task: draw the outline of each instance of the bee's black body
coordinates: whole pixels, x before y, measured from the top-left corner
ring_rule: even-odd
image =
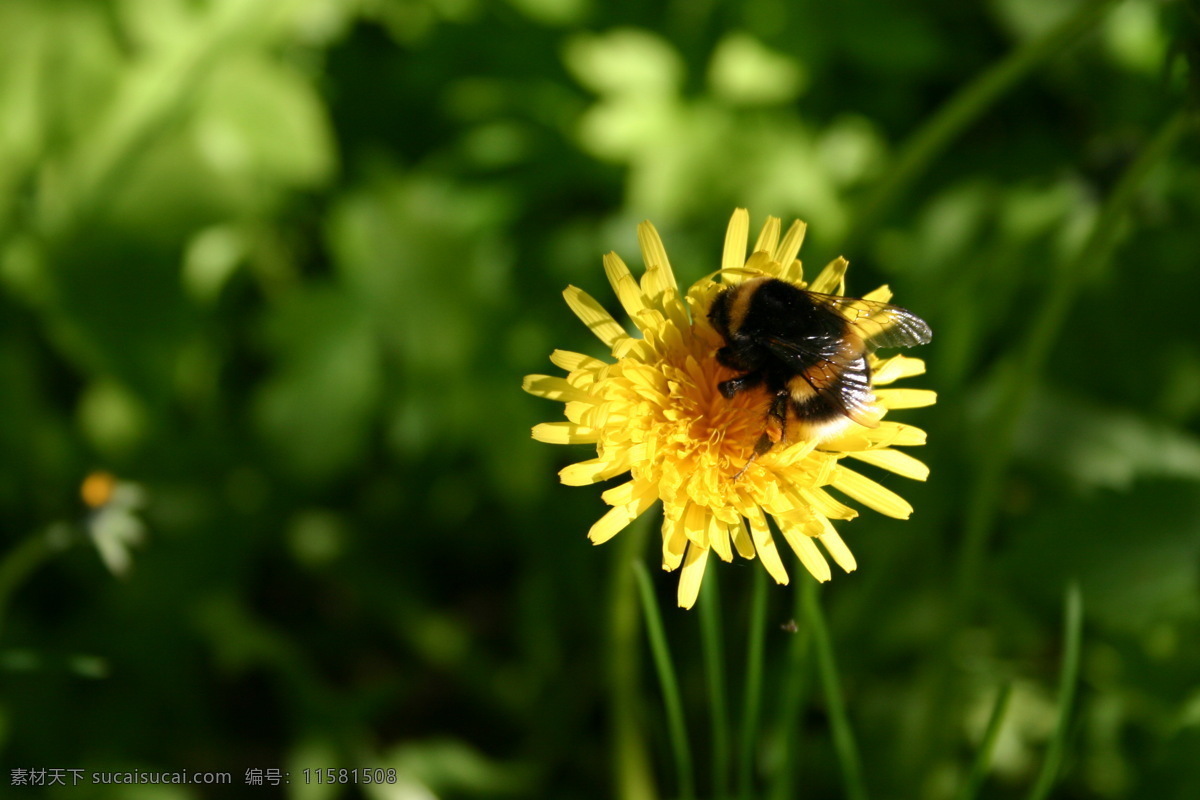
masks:
[[[774,397],[766,431],[754,451],[760,456],[786,435],[789,414],[805,436],[824,437],[853,421],[872,428],[878,424],[867,355],[878,347],[909,346],[929,341],[929,326],[908,311],[886,304],[810,292],[777,278],[755,277],[723,290],[715,299],[707,316],[727,344],[716,352],[719,363],[743,374],[721,383],[718,388],[727,399],[743,391],[761,386]]]

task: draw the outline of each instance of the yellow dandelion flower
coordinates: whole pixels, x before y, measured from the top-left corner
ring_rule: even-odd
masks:
[[[921,481],[928,476],[926,465],[896,447],[925,444],[923,430],[882,418],[889,410],[931,405],[935,393],[918,389],[874,389],[877,427],[850,424],[822,438],[790,439],[754,458],[773,400],[765,390],[749,390],[725,399],[717,385],[738,375],[714,356],[725,342],[706,317],[715,297],[727,286],[754,276],[775,277],[815,292],[843,295],[847,262],[839,257],[807,284],[797,256],[806,227],[798,220],[783,235],[779,218],[769,217],[748,257],[749,214],[738,208],[729,223],[718,281],[704,277],[681,296],[660,236],[648,221],[637,228],[646,269],[639,281],[615,252],[602,259],[608,279],[640,336],[633,336],[592,297],[572,285],[563,293],[570,308],[610,350],[615,362],[557,349],[550,358],[567,376],[527,375],[523,388],[532,394],[565,403],[565,421],[538,424],[532,437],[553,444],[595,444],[597,457],[568,466],[559,473],[565,485],[587,485],[629,473],[629,479],[600,495],[612,508],[592,526],[588,536],[596,544],[606,542],[661,499],[663,505],[662,566],[670,572],[682,567],[677,603],[688,609],[694,604],[711,550],[723,560],[758,557],[778,584],[789,581],[768,517],[805,568],[821,582],[831,578],[826,552],[845,571],[856,569],[856,561],[831,521],[854,519],[858,512],[834,497],[830,489],[890,517],[907,518],[913,509],[900,496],[849,467],[855,460]],[[874,387],[924,373],[923,360],[899,355],[881,359],[869,355]],[[861,299],[886,303],[892,295],[885,285]]]

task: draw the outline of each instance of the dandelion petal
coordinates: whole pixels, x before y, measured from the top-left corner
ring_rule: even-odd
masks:
[[[828,264],[808,287],[810,291],[828,294],[842,294],[844,290],[844,276],[849,265],[848,261],[842,257],[838,257]]]
[[[857,511],[839,502],[822,489],[814,488],[802,491],[803,496],[816,512],[820,515],[827,518],[849,520],[858,517]]]
[[[581,370],[595,371],[602,368],[608,364],[598,359],[587,355],[565,350],[557,349],[550,354],[550,361],[557,366],[569,372],[575,372]]]
[[[900,355],[896,355],[883,361],[873,370],[872,381],[877,386],[888,384],[900,379],[922,375],[925,371],[925,363],[923,359]]]
[[[736,550],[740,556],[748,560],[754,559],[755,555],[754,545],[750,535],[740,515],[736,522],[731,525],[730,530],[734,545]]]
[[[551,423],[540,423],[532,428],[532,438],[541,442],[555,444],[578,444],[595,443],[599,438],[599,432],[595,429],[569,422],[555,422]]]
[[[785,270],[794,262],[802,244],[806,231],[806,224],[797,219],[791,226],[778,247],[773,259],[780,264]]]
[[[682,516],[682,520],[685,533],[689,540],[701,547],[708,548],[708,535],[707,524],[708,516],[704,507],[694,503],[688,503]]]
[[[678,587],[678,594],[677,599],[679,607],[689,609],[694,605],[699,591],[708,557],[709,551],[708,547],[700,547],[693,542],[689,544],[684,562]]]
[[[636,322],[640,313],[646,308],[640,288],[624,261],[614,253],[608,253],[603,258],[603,264],[607,277],[627,315]]]
[[[659,279],[664,285],[677,286],[666,250],[656,229],[648,220],[639,224],[637,231],[639,243],[643,258],[648,270],[653,270],[660,273]]]
[[[929,474],[929,468],[921,461],[901,451],[890,449],[875,449],[848,453],[849,456],[865,463],[871,464],[908,478],[921,481],[926,480]]]
[[[834,478],[832,485],[850,497],[885,515],[900,519],[907,519],[912,513],[912,507],[897,494],[860,474],[848,469],[840,468]]]
[[[680,520],[672,520],[664,516],[662,529],[663,541],[663,570],[672,571],[678,568],[682,562],[688,544],[688,540]]]
[[[817,538],[840,567],[847,572],[854,571],[858,566],[855,558],[838,533],[831,529]]]
[[[593,543],[598,545],[606,542],[626,527],[634,520],[648,509],[655,499],[650,496],[641,498],[636,502],[612,508],[593,525],[589,531],[588,537]]]
[[[776,546],[765,519],[760,511],[756,508],[751,510],[750,516],[747,517],[755,547],[764,566],[778,584],[787,584],[789,580],[786,570],[781,560]]]
[[[870,301],[888,303],[892,298],[893,294],[889,286],[885,284],[866,294],[861,298]]]
[[[562,402],[573,401],[587,401],[591,399],[585,392],[573,386],[564,378],[544,375],[529,375],[524,378],[522,389],[528,393],[548,399]]]
[[[620,466],[607,459],[597,458],[570,465],[559,471],[560,480],[564,485],[573,486],[580,486],[589,485],[612,477],[626,471],[627,467]]]
[[[760,235],[754,247],[754,253],[763,253],[765,258],[769,260],[771,255],[775,252],[778,244],[781,226],[781,220],[777,217],[769,216],[766,221],[760,233]]]
[[[885,407],[889,409],[895,409],[914,408],[930,406],[936,403],[936,391],[921,389],[878,389],[875,394],[878,401]]]
[[[749,215],[747,209],[739,208],[734,211],[727,229],[721,265],[722,270],[741,268],[745,262],[749,231]]]
[[[572,311],[602,342],[611,347],[629,337],[625,330],[601,305],[585,292],[573,286],[568,286],[563,295]]]
[[[730,537],[727,524],[710,513],[708,520],[708,541],[709,545],[723,561],[732,562],[733,554],[730,545]]]
[[[827,562],[812,538],[802,533],[796,525],[781,525],[784,536],[808,572],[820,582],[826,582],[830,580],[832,575]]]

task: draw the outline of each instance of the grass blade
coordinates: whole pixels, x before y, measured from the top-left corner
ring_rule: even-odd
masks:
[[[687,728],[674,667],[672,662],[651,580],[641,560],[634,562],[634,571],[638,585],[649,642],[662,691],[672,749],[675,761],[680,796],[686,800],[694,800],[695,793],[691,752],[687,737]]]
[[[58,552],[63,550],[73,541],[69,530],[52,527],[45,532],[32,535],[22,541],[6,554],[0,562],[0,632],[6,623],[8,606],[13,596],[28,577]]]
[[[828,706],[835,748],[845,787],[847,797],[851,800],[866,800],[867,794],[859,754],[846,711],[830,635],[819,601],[817,581],[801,576],[806,583],[803,594],[807,622],[811,626],[817,661],[818,671]]]
[[[766,620],[767,578],[765,570],[756,568],[755,573],[747,647],[746,678],[743,703],[743,717],[741,731],[741,745],[739,753],[739,796],[747,799],[753,797],[753,788],[755,753],[758,741],[763,675],[763,660]]]
[[[779,739],[769,793],[770,800],[789,800],[795,796],[794,783],[796,773],[795,760],[792,755],[796,748],[796,730],[804,699],[808,694],[810,687],[810,664],[812,649],[811,625],[805,624],[800,629],[793,632],[788,648],[784,681],[780,695]],[[810,581],[797,580],[794,590],[793,621],[804,618],[804,594]]]
[[[1073,582],[1067,589],[1064,615],[1065,641],[1064,659],[1060,677],[1058,709],[1059,713],[1053,737],[1050,741],[1040,774],[1029,796],[1031,800],[1045,800],[1059,775],[1073,708],[1078,679],[1082,633],[1083,606],[1082,595],[1078,585]]]
[[[613,750],[615,787],[617,800],[654,800],[656,793],[640,717],[643,704],[639,689],[639,654],[640,620],[638,609],[638,591],[631,565],[637,563],[649,531],[648,514],[636,520],[617,538],[610,601],[610,650],[609,669],[612,710]]]
[[[863,235],[874,228],[892,206],[925,171],[929,164],[1007,91],[1044,62],[1057,55],[1083,37],[1116,0],[1096,0],[1080,4],[1076,12],[1043,35],[1015,49],[965,86],[920,127],[903,145],[892,169],[864,204],[847,239],[847,249],[855,250]]]
[[[720,601],[715,570],[702,581],[699,608],[703,653],[709,691],[709,703],[711,711],[712,737],[713,796],[719,800],[727,796],[729,788],[729,721],[727,708],[723,642],[721,634]]]
[[[974,800],[987,776],[997,739],[1005,717],[1011,697],[1012,683],[1006,683],[999,692],[994,704],[980,745],[970,771],[958,796],[958,800]]]

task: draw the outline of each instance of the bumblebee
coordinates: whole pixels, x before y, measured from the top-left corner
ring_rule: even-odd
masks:
[[[727,400],[744,391],[762,386],[772,397],[765,430],[743,470],[781,441],[787,442],[790,416],[792,433],[799,438],[829,438],[852,422],[873,428],[880,424],[867,356],[880,347],[908,347],[929,342],[932,334],[926,322],[907,310],[884,303],[807,291],[781,279],[755,277],[722,290],[713,301],[707,317],[726,344],[715,353],[719,363],[742,374],[718,384],[719,391]]]

